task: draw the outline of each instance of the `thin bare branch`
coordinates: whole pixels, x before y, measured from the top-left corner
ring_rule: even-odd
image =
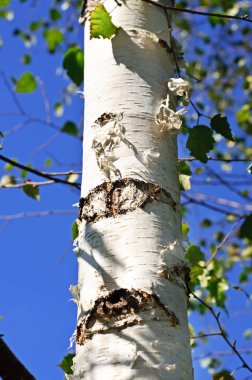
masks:
[[[45,111],[46,115],[46,121],[50,124],[52,121],[51,113],[50,104],[45,88],[43,81],[42,82],[41,78],[37,78],[38,80],[38,85],[39,83],[42,99],[43,97]]]
[[[0,71],[0,74],[3,80],[3,82],[8,91],[12,97],[15,104],[20,113],[20,114],[24,115],[26,114],[23,108],[16,95],[16,94],[12,89],[9,82],[8,81],[4,73],[5,72]]]
[[[196,193],[188,195],[182,192],[182,196],[188,199],[188,196],[192,201],[192,202],[197,200],[201,202],[204,201],[216,203],[224,206],[233,208],[238,209],[242,211],[247,211],[251,212],[252,210],[252,205],[250,204],[246,204],[244,205],[238,202],[219,197],[210,196],[205,194],[200,193]],[[227,210],[224,211],[229,214],[230,212]],[[247,216],[245,215],[241,215],[241,217]],[[239,216],[238,213],[237,216]],[[198,202],[193,202],[196,203]]]
[[[182,193],[182,196],[188,200],[190,202],[186,202],[188,205],[188,203],[192,203],[197,204],[201,206],[226,215],[233,215],[239,218],[242,218],[246,216],[247,215],[239,214],[237,213],[232,211],[228,211],[224,209],[210,204],[205,202],[204,200],[199,200],[195,198],[193,197],[195,196],[191,196],[184,193]]]
[[[220,334],[227,344],[240,360],[243,364],[242,367],[247,369],[248,371],[252,373],[252,367],[250,367],[236,347],[236,341],[231,342],[227,337],[227,333],[226,332],[223,328],[220,321],[220,313],[215,313],[214,309],[212,307],[190,290],[190,292],[193,296],[196,299],[208,309],[216,321],[217,324],[219,329]]]
[[[195,336],[191,336],[190,339],[195,339],[207,337],[212,336],[218,336],[222,335],[221,332],[214,332],[212,333],[202,334]]]
[[[153,0],[141,0],[145,2],[161,8],[178,12],[193,14],[203,16],[211,16],[219,18],[233,19],[243,21],[252,22],[252,19],[249,19],[246,14],[246,16],[237,16],[224,14],[220,13],[206,12],[185,8],[180,8],[172,6],[161,4]]]
[[[229,356],[234,354],[233,350],[229,350],[231,351],[210,351],[205,354],[195,357],[194,356],[194,360],[198,360],[209,357],[216,357]],[[252,349],[250,348],[242,348],[238,351],[242,354],[252,354]]]
[[[252,198],[247,195],[244,195],[242,191],[236,189],[230,182],[225,180],[222,176],[217,173],[211,168],[208,166],[207,165],[206,169],[212,176],[219,180],[219,182],[225,186],[232,192],[244,199],[252,201]]]
[[[4,189],[13,189],[22,188],[28,185],[36,187],[39,186],[50,185],[55,183],[55,181],[45,181],[41,182],[25,181],[26,182],[16,184],[12,184],[0,185],[0,188]]]
[[[62,179],[53,177],[52,176],[48,174],[44,174],[44,173],[38,170],[21,164],[2,155],[0,155],[0,160],[7,162],[14,166],[27,171],[41,177],[46,178],[55,182],[69,185],[70,186],[77,188],[79,191],[80,189],[80,184],[76,183],[72,183]]]
[[[77,215],[77,213],[76,209],[72,209],[70,210],[50,210],[34,212],[23,212],[11,215],[0,215],[0,220],[7,221],[11,221],[27,217],[41,217],[55,215]]]
[[[208,156],[208,160],[212,161],[229,162],[227,163],[238,162],[250,162],[252,161],[252,157],[247,159],[231,158],[230,159],[216,158]],[[179,162],[184,161],[190,162],[195,161],[199,161],[199,160],[193,157],[185,157],[187,158],[182,158],[178,159]]]
[[[209,265],[214,259],[218,253],[223,247],[231,236],[232,236],[236,229],[240,221],[240,219],[238,219],[233,225],[232,227],[227,233],[222,240],[219,245],[217,245],[209,260],[207,262],[205,266],[208,267]]]

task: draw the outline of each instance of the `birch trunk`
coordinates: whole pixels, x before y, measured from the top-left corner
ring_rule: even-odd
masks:
[[[79,267],[78,298],[78,318],[76,339],[77,353],[75,358],[73,379],[112,380],[150,379],[189,380],[193,379],[187,318],[187,270],[182,243],[177,162],[177,148],[176,135],[161,129],[155,120],[162,100],[166,98],[168,91],[167,83],[174,75],[174,59],[169,47],[171,43],[165,10],[138,0],[120,1],[123,6],[117,6],[114,0],[105,0],[104,5],[111,15],[114,24],[121,27],[113,39],[90,39],[89,22],[85,26],[85,118],[82,196],[80,204],[78,249],[76,249]],[[170,100],[175,108],[176,98],[170,91]],[[169,0],[162,3],[169,5]]]

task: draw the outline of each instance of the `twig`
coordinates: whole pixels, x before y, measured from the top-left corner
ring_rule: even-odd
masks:
[[[252,161],[252,157],[247,159],[229,158],[231,159],[216,158],[208,156],[208,160],[214,161],[229,162],[227,163],[236,162],[250,162]],[[179,162],[184,161],[189,161],[187,162],[194,161],[200,161],[196,158],[192,157],[185,157],[187,158],[182,158],[178,159]]]
[[[217,357],[233,355],[235,353],[232,351],[220,351],[212,352],[212,351],[205,354],[195,357],[194,356],[194,360],[199,360],[210,356]],[[242,349],[242,348],[238,350],[240,351],[239,352],[243,354],[250,354],[252,353],[252,349],[248,349],[246,348]]]
[[[71,209],[72,210],[50,210],[35,212],[24,212],[11,215],[0,215],[0,220],[7,221],[11,221],[27,217],[41,217],[55,215],[70,215],[74,214],[77,215],[77,212],[75,208],[75,210]]]
[[[247,16],[236,16],[219,13],[215,13],[209,12],[198,11],[186,8],[177,8],[179,7],[170,6],[158,3],[152,0],[141,0],[145,2],[164,9],[171,10],[177,12],[181,12],[186,13],[199,15],[204,16],[210,16],[229,19],[234,19],[243,21],[252,22],[252,19],[247,18]]]
[[[28,185],[36,187],[39,186],[54,184],[56,182],[54,181],[48,181],[38,182],[28,181],[26,180],[25,182],[16,184],[12,184],[0,185],[0,188],[5,189],[3,188],[9,189],[13,189],[22,188]]]
[[[223,338],[227,344],[231,349],[238,357],[243,364],[243,368],[245,368],[249,370],[252,374],[252,369],[247,363],[242,356],[236,347],[236,341],[233,341],[232,344],[228,338],[227,339],[227,334],[223,328],[220,322],[220,313],[215,313],[214,309],[208,304],[203,300],[196,295],[195,293],[190,290],[191,294],[202,304],[208,309],[216,321],[220,331],[220,334]]]
[[[228,200],[224,198],[219,197],[209,196],[205,194],[199,193],[194,193],[193,195],[189,195],[185,193],[182,193],[182,197],[183,196],[187,199],[195,200],[200,201],[206,201],[215,203],[241,210],[250,211],[251,213],[252,209],[252,205],[250,204],[245,205],[241,205],[239,202]],[[245,215],[241,215],[241,217],[247,216]],[[229,213],[227,210],[226,213]]]
[[[5,72],[0,71],[0,74],[2,77],[4,84],[8,90],[12,97],[17,108],[22,115],[24,115],[26,114],[24,110],[15,93],[12,89],[4,73]]]
[[[227,181],[218,174],[211,168],[210,167],[206,167],[206,169],[210,174],[216,178],[225,186],[232,192],[239,196],[248,200],[252,201],[252,198],[247,195],[245,195],[240,191],[238,190]]]
[[[212,261],[213,261],[217,254],[223,247],[228,240],[232,235],[237,227],[240,221],[240,219],[237,220],[232,227],[227,233],[222,240],[219,245],[217,245],[209,260],[207,262],[205,266],[207,268]]]
[[[246,215],[239,214],[235,212],[231,212],[216,206],[211,205],[207,203],[202,200],[198,200],[184,193],[181,195],[192,203],[197,204],[203,207],[205,207],[214,211],[227,215],[233,215],[239,218],[242,218],[246,216]]]
[[[210,336],[218,336],[222,335],[221,332],[215,332],[213,333],[201,334],[197,336],[191,336],[190,339],[195,339],[202,338]]]
[[[41,172],[44,174],[49,174],[51,176],[62,176],[69,175],[73,174],[82,175],[82,171],[78,171],[70,170],[71,171],[59,172]]]
[[[42,97],[44,102],[44,106],[46,115],[46,119],[49,124],[52,122],[50,106],[49,100],[47,94],[45,90],[45,87],[43,81],[42,82],[41,78],[38,78],[37,77],[40,88]]]
[[[38,176],[52,180],[55,182],[69,185],[70,186],[77,188],[79,191],[80,189],[80,185],[76,183],[72,183],[62,179],[58,178],[56,178],[48,174],[46,174],[40,171],[21,164],[2,155],[0,155],[0,160],[7,162],[14,166],[32,173]]]

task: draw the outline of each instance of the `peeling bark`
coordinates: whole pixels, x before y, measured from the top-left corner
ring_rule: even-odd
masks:
[[[176,97],[179,90],[174,84],[184,84],[174,77],[174,57],[180,53],[171,34],[170,17],[162,9],[139,0],[123,0],[120,7],[114,0],[106,0],[104,5],[111,16],[114,24],[120,27],[112,40],[90,38],[88,18],[85,27],[85,120],[83,154],[83,171],[81,196],[79,207],[79,235],[75,242],[79,271],[78,287],[71,287],[78,306],[78,319],[76,335],[76,353],[71,380],[98,380],[102,379],[139,380],[192,380],[190,344],[187,315],[187,302],[189,278],[181,228],[180,199],[177,162],[177,135],[172,133],[174,120],[180,123],[176,114]],[[171,128],[161,128],[156,122],[161,107],[162,113],[158,120],[164,127],[169,121]],[[87,0],[87,17],[89,11],[98,0]],[[168,4],[170,0],[161,0]]]
[[[158,184],[148,183],[135,179],[127,178],[111,182],[105,182],[101,185],[98,186],[89,193],[87,197],[80,199],[79,214],[79,220],[85,219],[88,222],[94,222],[102,218],[112,217],[132,211],[139,207],[143,208],[148,202],[157,201],[170,205],[173,210],[176,211],[176,203],[173,199],[170,193],[163,189]]]
[[[155,321],[160,322],[161,318],[166,318],[171,324],[174,327],[180,323],[178,318],[175,314],[162,304],[157,295],[134,289],[117,289],[110,292],[108,295],[100,297],[96,300],[94,305],[81,320],[78,324],[77,328],[76,341],[80,344],[84,344],[86,340],[91,339],[94,334],[101,333],[107,333],[114,329],[115,330],[120,331],[134,325],[146,322],[140,317],[141,312],[149,312],[152,320]],[[95,328],[96,321],[99,321],[99,327]]]

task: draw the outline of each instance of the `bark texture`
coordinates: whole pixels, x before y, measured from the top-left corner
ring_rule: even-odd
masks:
[[[82,191],[79,214],[79,232],[77,252],[79,268],[79,280],[77,288],[78,319],[76,336],[77,354],[74,360],[74,373],[70,379],[107,380],[119,379],[124,380],[141,379],[192,380],[192,371],[187,318],[187,293],[188,271],[184,256],[179,199],[176,135],[160,129],[155,121],[160,105],[168,93],[167,83],[174,75],[173,54],[166,48],[171,45],[166,14],[162,9],[138,0],[121,0],[122,6],[117,6],[114,0],[108,0],[103,3],[111,15],[114,24],[121,27],[113,40],[90,39],[88,21],[85,26],[85,118]],[[170,93],[170,99],[175,106],[176,102]],[[164,5],[171,2],[163,0]]]

